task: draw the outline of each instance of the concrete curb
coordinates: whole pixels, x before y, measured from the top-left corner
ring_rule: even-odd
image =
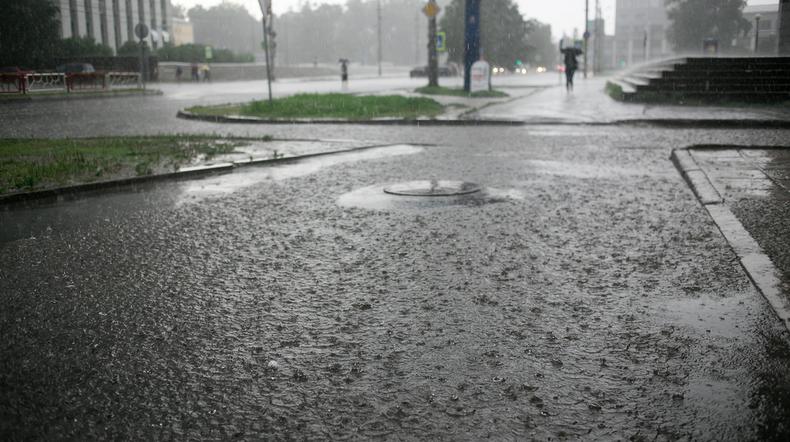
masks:
[[[734,120],[720,119],[627,119],[623,120],[614,120],[612,124],[622,125],[653,126],[669,128],[691,128],[714,129],[790,129],[790,120],[768,119],[738,119]]]
[[[378,118],[362,120],[336,119],[268,119],[255,117],[199,115],[181,109],[177,114],[178,118],[219,123],[256,124],[318,124],[349,125],[395,125],[418,126],[477,126],[482,125],[505,126],[523,126],[525,122],[517,120],[510,120],[448,119],[420,118],[415,119],[393,118]]]
[[[671,159],[683,178],[703,205],[714,204],[722,204],[724,200],[709,180],[707,176],[698,165],[687,149],[674,149],[672,153]]]
[[[223,163],[205,166],[188,167],[175,172],[126,178],[67,186],[50,189],[5,195],[0,195],[0,206],[4,205],[91,191],[102,190],[171,179],[182,179],[205,175],[231,172],[240,167],[267,165],[297,161],[310,158],[359,151],[402,144],[403,143],[379,144],[285,157],[233,161],[233,163]],[[432,144],[407,143],[416,146],[435,146]]]
[[[177,118],[218,123],[246,124],[314,124],[355,125],[390,125],[413,126],[552,126],[556,125],[573,126],[636,126],[640,127],[651,126],[664,128],[691,129],[790,129],[790,120],[752,120],[748,119],[736,120],[701,119],[630,119],[607,121],[579,121],[545,120],[534,121],[524,120],[490,119],[469,119],[459,118],[455,119],[427,118],[410,119],[392,118],[380,118],[364,120],[332,119],[269,119],[253,117],[200,115],[181,109],[177,114]],[[472,113],[480,109],[473,109],[465,113]]]
[[[79,100],[96,99],[115,98],[126,97],[159,96],[163,95],[163,91],[156,89],[147,89],[143,91],[130,91],[122,90],[98,93],[86,92],[78,92],[60,95],[36,95],[35,93],[22,95],[12,98],[6,98],[0,99],[0,104],[5,103],[52,101],[60,101]]]
[[[738,258],[741,265],[752,282],[768,303],[782,322],[787,330],[790,331],[790,299],[783,291],[781,273],[729,208],[722,197],[711,183],[706,174],[698,165],[688,150],[695,148],[695,146],[672,150],[671,158],[672,161],[710,216]],[[703,149],[714,149],[718,147],[711,145],[699,146]],[[738,146],[727,146],[731,148]]]

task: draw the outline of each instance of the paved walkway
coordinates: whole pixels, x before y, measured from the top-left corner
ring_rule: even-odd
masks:
[[[606,123],[627,120],[712,120],[790,120],[790,109],[776,106],[755,106],[733,107],[707,106],[673,106],[618,102],[607,96],[604,92],[606,77],[585,79],[579,78],[574,91],[568,94],[563,87],[547,88],[533,95],[501,105],[488,107],[477,112],[477,117],[489,119],[512,119],[534,123]]]

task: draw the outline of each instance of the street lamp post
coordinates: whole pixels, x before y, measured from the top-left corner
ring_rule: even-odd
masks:
[[[378,76],[381,77],[382,73],[382,48],[381,33],[382,23],[381,4],[381,0],[378,0],[377,7],[377,35],[378,51],[377,55],[378,61]]]
[[[590,35],[589,30],[589,0],[585,0],[585,29],[583,37],[584,47],[584,52],[583,56],[584,68],[583,74],[585,79],[587,78],[588,70],[588,43]]]
[[[762,16],[758,13],[755,17],[755,37],[754,48],[754,52],[757,53],[759,52],[759,25],[761,17]]]

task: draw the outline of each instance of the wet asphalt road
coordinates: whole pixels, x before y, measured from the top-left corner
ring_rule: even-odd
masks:
[[[266,439],[382,438],[556,440],[786,440],[790,434],[790,352],[787,332],[749,281],[716,228],[668,160],[670,148],[696,143],[784,143],[789,131],[711,131],[569,126],[442,128],[323,126],[228,126],[183,122],[175,131],[229,131],[290,137],[360,138],[396,143],[435,143],[424,147],[398,146],[189,181],[171,182],[0,212],[0,224],[25,233],[0,245],[0,432],[5,438]],[[484,193],[450,199],[397,198],[378,191],[387,184],[424,178],[461,179],[482,184]],[[129,125],[103,126],[105,132],[129,133]]]

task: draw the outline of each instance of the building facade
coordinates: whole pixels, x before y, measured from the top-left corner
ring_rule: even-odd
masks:
[[[647,61],[653,59],[660,59],[671,55],[671,48],[667,40],[667,31],[670,25],[664,0],[617,0],[615,16],[615,37],[613,59],[618,68]]]
[[[61,32],[61,38],[80,37],[89,37],[116,50],[129,40],[137,41],[134,31],[135,26],[139,23],[147,24],[150,32],[147,40],[152,47],[158,47],[170,40],[170,33],[172,29],[172,7],[169,0],[54,0],[60,8]]]
[[[171,36],[173,45],[177,46],[194,43],[194,29],[192,23],[184,19],[175,17],[177,18],[173,18],[172,31]]]
[[[771,5],[758,5],[746,6],[743,10],[743,17],[753,25],[748,32],[738,39],[738,46],[748,52],[758,52],[764,54],[775,54],[777,49],[779,32],[779,4]],[[756,29],[759,17],[759,51],[755,49],[755,43]]]

